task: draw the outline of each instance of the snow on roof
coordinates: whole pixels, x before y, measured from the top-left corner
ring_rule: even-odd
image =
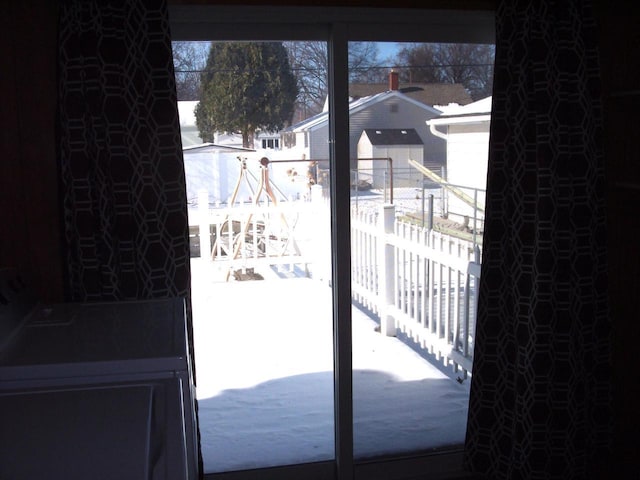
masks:
[[[383,145],[423,145],[423,141],[414,128],[410,128],[408,129],[365,129],[364,131],[372,145],[380,146]]]
[[[461,105],[465,105],[471,103],[472,99],[462,84],[432,83],[411,83],[399,85],[398,91],[420,102],[433,107],[437,104],[449,103],[454,102]],[[349,85],[349,95],[355,98],[359,98],[373,95],[382,92],[387,91],[389,87],[388,83],[378,83],[374,84],[366,83],[354,83]]]
[[[443,112],[442,116],[447,116],[477,114],[491,113],[492,96],[490,96],[466,105],[460,105],[455,103],[451,103],[447,105],[436,105],[435,107]]]
[[[356,99],[349,103],[349,115],[354,114],[375,103],[391,97],[396,97],[413,104],[423,109],[440,115],[440,110],[423,103],[408,96],[397,90],[392,90],[379,93],[369,96]],[[282,132],[297,132],[310,129],[328,121],[328,112],[322,112],[313,116],[287,128]]]
[[[443,112],[441,116],[431,119],[426,122],[429,125],[443,125],[469,123],[489,122],[491,114],[492,97],[490,96],[485,98],[464,106],[457,105],[437,106]]]
[[[292,132],[304,130],[324,121],[328,118],[328,112],[321,112],[301,121],[282,130],[284,132]]]
[[[236,147],[228,145],[221,145],[210,143],[201,143],[203,144],[187,146],[183,147],[183,153],[187,154],[190,153],[205,153],[228,152],[255,152],[255,150],[240,147]]]

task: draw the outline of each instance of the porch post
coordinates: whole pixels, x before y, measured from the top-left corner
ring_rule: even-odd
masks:
[[[330,228],[327,228],[330,223],[330,215],[329,202],[324,197],[323,185],[316,184],[311,187],[311,213],[314,219],[313,224],[313,228],[314,248],[310,250],[314,253],[305,253],[305,255],[312,255],[310,261],[312,276],[331,285],[331,239]]]
[[[211,249],[211,240],[209,218],[209,210],[208,191],[204,189],[198,191],[198,209],[200,250],[200,257],[202,258],[211,259],[212,250]]]
[[[380,330],[383,335],[390,336],[396,336],[396,324],[390,307],[394,307],[395,297],[395,281],[396,277],[395,266],[395,255],[394,246],[387,242],[387,235],[394,233],[395,219],[395,206],[390,204],[386,204],[381,207],[380,224],[380,235],[378,245],[378,249],[379,289],[379,309],[381,322],[381,326]]]

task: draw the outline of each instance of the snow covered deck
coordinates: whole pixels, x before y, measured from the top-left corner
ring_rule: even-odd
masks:
[[[328,460],[334,457],[333,398],[332,310],[330,288],[324,283],[270,270],[257,270],[265,280],[225,282],[213,263],[200,258],[192,258],[192,292],[201,443],[206,473]],[[356,458],[429,449],[463,442],[466,427],[469,381],[460,383],[397,338],[383,336],[375,331],[376,323],[362,311],[353,307],[353,355],[354,449]]]

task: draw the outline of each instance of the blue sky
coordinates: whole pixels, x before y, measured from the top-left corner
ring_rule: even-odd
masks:
[[[396,42],[379,42],[377,44],[379,52],[379,57],[382,58],[390,57],[394,57],[399,49],[400,44]]]

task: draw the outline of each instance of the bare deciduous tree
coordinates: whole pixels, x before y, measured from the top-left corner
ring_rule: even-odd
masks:
[[[327,44],[323,42],[286,42],[284,46],[288,49],[291,66],[298,82],[299,92],[295,120],[301,120],[322,111],[326,100],[328,89],[328,61]],[[381,63],[378,56],[378,49],[376,44],[371,42],[349,42],[349,71],[350,81],[364,83],[386,81],[386,72],[381,67]]]
[[[199,100],[201,91],[200,76],[200,71],[203,70],[207,57],[207,53],[209,49],[209,42],[199,42],[180,41],[176,42],[172,42],[173,55],[178,101],[191,100]]]
[[[401,77],[402,81],[412,83],[459,83],[463,84],[471,96],[475,100],[491,95],[493,79],[494,46],[485,44],[417,44],[403,47],[398,54],[398,64],[405,68],[400,68]]]

